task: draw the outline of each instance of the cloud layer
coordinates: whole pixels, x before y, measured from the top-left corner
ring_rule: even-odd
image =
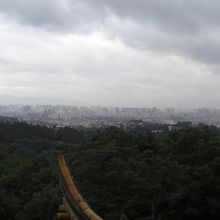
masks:
[[[219,85],[220,81],[219,75],[220,53],[220,16],[218,12],[220,7],[220,2],[216,0],[211,2],[203,0],[198,1],[168,0],[161,1],[157,0],[125,0],[118,1],[114,0],[105,1],[101,0],[32,0],[0,0],[0,68],[0,95],[15,96],[27,96],[35,98],[44,97],[53,100],[61,100],[65,103],[72,104],[136,106],[171,106],[192,107],[203,106],[220,107],[220,99],[217,95],[220,91]]]

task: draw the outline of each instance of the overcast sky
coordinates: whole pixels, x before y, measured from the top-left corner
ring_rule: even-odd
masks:
[[[29,103],[70,104],[83,105],[134,106],[182,107],[186,108],[201,107],[220,107],[220,0],[78,0],[0,0],[0,102]]]

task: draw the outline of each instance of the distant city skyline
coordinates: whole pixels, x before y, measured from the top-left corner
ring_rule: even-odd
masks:
[[[195,0],[188,1],[180,0],[141,0],[137,1],[131,0],[77,0],[0,0],[0,104],[47,104],[103,105],[108,106],[149,106],[190,108],[203,107],[220,107],[220,28],[219,1]]]
[[[81,126],[86,127],[100,127],[103,125],[112,126],[110,125],[121,127],[126,126],[134,121],[143,123],[158,124],[166,124],[172,126],[176,125],[179,122],[183,122],[188,121],[196,125],[202,123],[209,125],[214,125],[220,128],[220,108],[216,109],[208,108],[186,109],[167,108],[149,107],[151,106],[138,108],[136,107],[121,107],[91,106],[63,105],[0,105],[0,119],[6,117],[6,121],[11,117],[19,121],[25,121],[34,124],[40,124],[48,126],[52,126],[56,125],[60,127],[68,126],[75,127]]]

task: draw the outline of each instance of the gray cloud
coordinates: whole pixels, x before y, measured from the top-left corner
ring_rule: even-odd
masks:
[[[185,33],[185,34],[194,33],[206,27],[210,28],[220,24],[220,17],[219,13],[220,1],[214,0],[210,3],[210,1],[204,0],[194,0],[190,1],[178,0],[147,0],[149,1],[141,0],[134,1],[132,0],[124,0],[120,1],[114,0],[109,1],[95,0],[91,1],[97,5],[104,4],[106,8],[108,8],[114,13],[118,15],[119,17],[130,18],[142,23],[151,22],[157,25],[161,28],[166,31],[173,31],[180,34]]]
[[[79,1],[73,0],[35,0],[31,1],[27,0],[6,0],[8,1],[0,0],[0,11],[24,22],[35,25],[49,25],[58,27],[63,25],[75,27],[75,23],[86,21],[101,20],[104,21],[111,14],[122,18],[134,20],[141,23],[146,23],[150,22],[156,25],[166,31],[174,31],[175,33],[186,34],[194,33],[201,30],[206,27],[209,28],[219,26],[220,22],[220,17],[219,12],[220,2],[217,0],[213,0],[212,2],[205,0],[193,0],[189,1],[179,0],[136,0],[138,1],[130,0],[110,0],[106,1],[100,0],[83,0]]]
[[[155,51],[183,55],[208,64],[218,64],[220,60],[219,48],[220,16],[219,12],[220,4],[218,0],[209,1],[205,0],[193,0],[189,1],[179,0],[136,0],[110,0],[106,1],[100,0],[83,0],[79,1],[73,0],[35,0],[31,1],[27,0],[0,0],[0,12],[21,23],[54,31],[65,31],[70,32],[74,31],[89,32],[100,30],[105,32],[113,37],[118,37],[129,45],[138,48]],[[214,32],[219,32],[215,38],[209,36]]]
[[[81,26],[86,26],[87,29],[90,29],[92,25],[98,21],[100,17],[105,17],[101,9],[97,14],[95,7],[91,7],[90,5],[85,2],[81,1],[62,0],[32,0],[34,1],[24,0],[21,1],[17,0],[7,0],[9,1],[0,0],[0,13],[1,13],[11,19],[19,22],[20,24],[33,26],[39,28],[44,28],[48,30],[57,32],[62,31],[68,31],[77,30],[81,29]]]
[[[0,9],[1,13],[2,13],[9,16],[13,19],[17,20],[22,23],[27,24],[29,24],[37,26],[52,25],[56,26],[63,25],[67,15],[65,8],[69,9],[65,7],[65,4],[60,4],[59,1],[49,1],[37,0],[31,1],[25,0],[21,1],[15,0],[10,0],[6,1],[2,0],[0,2]],[[66,3],[66,1],[63,1],[63,3]]]
[[[220,51],[220,16],[219,12],[220,2],[216,0],[211,1],[205,0],[119,0],[22,0],[0,0],[0,50],[5,52],[0,54],[0,94],[12,95],[17,94],[21,96],[27,93],[34,96],[47,96],[53,98],[67,97],[73,101],[82,99],[89,103],[93,101],[97,104],[127,104],[142,105],[146,102],[153,104],[159,103],[168,105],[184,103],[189,106],[194,103],[202,105],[204,96],[207,104],[215,102],[214,96],[219,87]],[[73,94],[70,98],[67,94]]]

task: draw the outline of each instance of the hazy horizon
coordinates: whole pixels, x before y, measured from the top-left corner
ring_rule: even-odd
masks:
[[[5,106],[13,105],[24,106],[28,105],[33,106],[41,105],[44,106],[50,105],[53,106],[75,106],[79,107],[83,106],[88,107],[96,107],[101,106],[99,107],[116,108],[116,107],[123,108],[153,108],[155,107],[161,109],[172,108],[178,110],[186,110],[207,109],[220,109],[220,107],[210,106],[202,106],[204,105],[198,106],[191,106],[187,107],[171,105],[170,106],[166,105],[162,106],[163,105],[151,105],[146,103],[142,105],[121,105],[123,104],[117,105],[105,105],[101,103],[96,103],[91,104],[85,103],[79,103],[68,101],[56,99],[53,99],[45,97],[39,97],[35,98],[31,97],[26,97],[6,96],[1,96],[0,94],[0,105]]]
[[[146,0],[135,1],[129,0],[111,0],[107,1],[99,0],[62,0],[32,0],[0,0],[0,48],[2,52],[0,56],[0,104],[62,104],[85,105],[121,106],[138,107],[147,106],[193,108],[201,107],[220,108],[220,71],[220,28],[219,1],[195,0],[190,1],[178,0]]]

